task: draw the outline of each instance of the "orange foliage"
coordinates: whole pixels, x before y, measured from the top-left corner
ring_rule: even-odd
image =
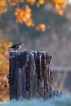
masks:
[[[49,0],[38,0],[38,2],[41,6],[42,5],[48,1]]]
[[[4,72],[8,71],[9,67],[9,62],[7,58],[8,56],[8,47],[11,46],[12,43],[5,39],[1,39],[0,42],[0,72],[4,71]]]
[[[58,9],[57,11],[56,9],[56,13],[62,16],[64,13],[64,11],[60,9]]]
[[[26,2],[27,4],[27,2],[31,4],[32,5],[34,5],[36,2],[37,7],[41,7],[39,6],[42,5],[48,1],[53,5],[56,9],[63,8],[67,5],[67,1],[65,0],[49,0],[51,1],[47,0],[38,0],[38,2],[35,0],[25,0]],[[25,1],[23,0],[0,0],[0,14],[7,12],[8,8],[7,9],[8,5],[14,6],[20,3],[23,3]]]
[[[9,5],[14,6],[18,5],[16,6],[18,6],[19,3],[26,3],[24,4],[30,3],[32,5],[36,4],[37,7],[41,7],[39,6],[42,5],[49,1],[55,8],[56,9],[56,13],[60,15],[63,15],[64,11],[62,10],[67,4],[66,0],[0,0],[0,15],[3,13],[7,12],[8,8]],[[14,14],[15,14],[16,18],[16,22],[23,24],[22,23],[24,22],[27,27],[29,27],[33,26],[31,27],[35,26],[35,25],[32,18],[32,12],[30,7],[26,5],[25,6],[24,10],[23,8],[21,8],[17,7]],[[35,28],[38,30],[46,31],[45,30],[47,29],[46,25],[42,24],[41,24]]]
[[[8,9],[7,8],[7,4],[6,0],[0,0],[0,14],[5,13],[6,13]]]
[[[37,1],[36,5],[39,9],[40,5],[42,5],[48,1],[49,0],[38,0],[38,3]]]
[[[0,39],[0,101],[7,100],[9,100],[9,86],[6,90],[4,87],[5,84],[9,82],[6,82],[6,77],[9,72],[8,73],[9,68],[9,64],[8,55],[9,55],[8,51],[8,47],[9,47],[13,44],[11,42],[6,39]]]
[[[40,25],[36,26],[36,30],[40,30],[44,32],[47,28],[50,28],[49,24],[47,27],[45,24],[38,24]]]
[[[50,0],[50,1],[55,8],[62,8],[66,6],[67,4],[66,0]]]
[[[12,6],[14,6],[20,3],[23,3],[25,1],[23,0],[8,0],[8,3]]]
[[[34,4],[36,0],[26,0],[26,2],[30,3],[31,5],[35,5]]]
[[[26,5],[25,9],[23,9],[17,8],[14,14],[15,14],[16,18],[16,22],[23,23],[24,22],[26,26],[30,27],[28,26],[34,26],[34,25],[33,21],[31,17],[32,13],[31,15],[31,10],[28,5],[27,7]]]
[[[67,1],[65,0],[51,0],[51,4],[57,9],[59,10],[56,10],[56,13],[60,15],[63,15],[64,13],[64,11],[60,8],[64,8],[67,4]]]

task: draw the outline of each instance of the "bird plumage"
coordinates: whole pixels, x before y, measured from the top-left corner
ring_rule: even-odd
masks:
[[[21,42],[18,44],[13,45],[10,47],[9,48],[15,49],[13,50],[17,50],[21,49],[22,45],[23,47],[23,43]]]

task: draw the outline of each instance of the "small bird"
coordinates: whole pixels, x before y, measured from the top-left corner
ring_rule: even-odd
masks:
[[[24,45],[21,41],[19,44],[16,44],[8,48],[11,48],[17,51],[20,49],[22,49],[20,48]]]

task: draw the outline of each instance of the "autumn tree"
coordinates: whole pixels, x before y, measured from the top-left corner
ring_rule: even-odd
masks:
[[[8,47],[9,47],[13,44],[11,42],[6,39],[0,39],[0,101],[3,100],[6,95],[8,95],[9,90],[8,92],[4,90],[4,86],[6,82],[5,83],[6,79],[6,76],[9,72],[9,62],[8,58],[9,56]]]
[[[8,61],[8,47],[11,46],[12,43],[6,39],[0,39],[0,72],[5,71],[6,72],[7,71],[9,67],[8,64],[9,64]]]
[[[47,26],[43,23],[41,23],[37,26],[36,26],[32,17],[32,10],[29,6],[28,4],[33,5],[31,6],[36,5],[37,9],[38,8],[42,5],[43,5],[48,2],[54,7],[57,14],[63,15],[64,12],[63,9],[67,4],[67,1],[65,0],[0,0],[0,15],[2,15],[2,14],[7,12],[9,8],[7,7],[12,6],[16,7],[15,8],[14,14],[16,17],[16,22],[22,24],[23,23],[28,27],[35,27],[36,30],[40,30],[44,31],[48,28],[50,28],[50,26]],[[19,6],[22,4],[22,7]]]

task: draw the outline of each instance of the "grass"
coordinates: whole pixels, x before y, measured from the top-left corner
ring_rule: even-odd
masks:
[[[66,94],[68,95],[64,95],[61,97],[56,97],[46,100],[41,99],[43,98],[39,99],[35,99],[37,98],[28,100],[25,99],[23,100],[19,100],[17,101],[18,100],[13,100],[6,102],[7,101],[1,102],[0,101],[0,106],[71,106],[71,94]]]

